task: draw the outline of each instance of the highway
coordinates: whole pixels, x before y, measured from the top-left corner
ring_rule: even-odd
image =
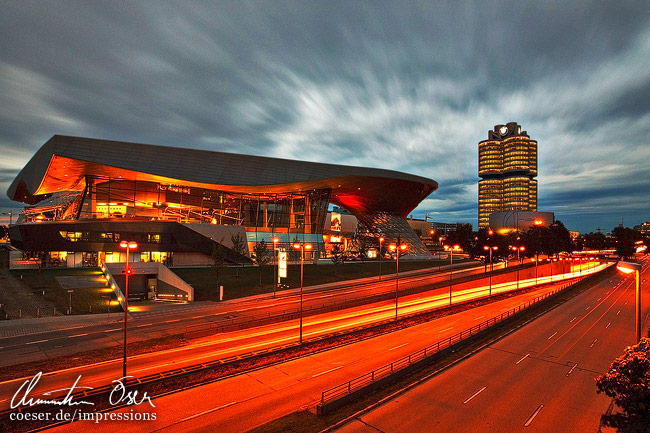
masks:
[[[291,320],[263,326],[218,334],[195,340],[191,345],[129,357],[128,366],[128,373],[135,377],[143,377],[148,375],[242,354],[297,342],[299,338],[298,320]],[[303,323],[303,335],[305,340],[322,335],[394,319],[395,315],[395,300],[391,300],[305,317]],[[83,375],[83,386],[97,387],[111,383],[115,379],[121,377],[122,359],[113,360],[62,370],[53,369],[44,373],[39,385],[44,392],[63,389],[79,375]],[[450,301],[447,288],[424,293],[420,293],[402,297],[399,301],[399,315],[405,315],[448,306]],[[488,296],[488,286],[480,286],[455,291],[453,295],[453,303],[459,303]],[[0,410],[8,408],[9,398],[26,378],[18,378],[0,382]],[[516,282],[492,285],[492,295],[516,289]],[[118,341],[122,334],[118,325],[104,334],[103,338],[114,338]],[[82,339],[85,335],[73,334],[65,337],[70,340]],[[533,285],[535,281],[520,281],[519,287]],[[54,397],[65,392],[53,392]]]
[[[608,370],[612,360],[623,353],[623,348],[634,343],[635,336],[634,325],[634,279],[617,275],[588,290],[463,362],[367,413],[340,429],[340,433],[399,432],[509,432],[516,431],[539,432],[598,432],[600,416],[608,409],[610,398],[597,394],[594,378]],[[647,262],[642,277],[647,278],[649,272]],[[646,298],[643,311],[647,318],[648,302]]]
[[[120,422],[120,429],[125,432],[160,431],[178,432],[201,431],[213,431],[242,432],[259,425],[302,408],[315,406],[323,390],[351,379],[359,375],[416,351],[518,305],[549,290],[548,286],[519,296],[515,296],[405,329],[253,371],[154,399],[157,420],[145,422]],[[90,428],[100,431],[112,431],[115,427],[111,421],[91,425],[87,422],[79,422],[54,429],[54,431],[84,431]],[[135,410],[150,411],[155,409],[139,406]],[[134,409],[130,408],[117,411],[123,413]]]
[[[278,298],[273,299],[270,294],[226,301],[201,308],[194,308],[185,305],[175,310],[171,307],[161,314],[139,313],[137,303],[132,304],[130,311],[130,342],[141,341],[164,336],[185,333],[186,327],[198,325],[244,323],[252,320],[299,311],[300,296],[297,289],[278,292]],[[0,367],[7,367],[15,363],[50,358],[120,344],[122,340],[120,330],[122,326],[121,314],[112,313],[113,321],[85,326],[0,338],[0,346],[3,356],[0,360]],[[304,291],[303,307],[305,311],[321,308],[329,304],[348,302],[393,291],[396,283],[386,275],[384,280],[335,288],[311,287]],[[400,279],[400,290],[429,285],[449,279],[448,272],[430,274],[405,276]],[[454,279],[482,273],[484,267],[474,265],[468,269],[454,270]]]

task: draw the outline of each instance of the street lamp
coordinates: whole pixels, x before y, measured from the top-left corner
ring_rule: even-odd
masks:
[[[278,280],[277,273],[277,245],[279,241],[279,238],[273,236],[272,240],[273,244],[274,270],[274,287],[273,296],[274,300],[276,298],[277,284]]]
[[[407,244],[402,244],[399,238],[396,244],[391,244],[389,247],[390,250],[396,253],[396,283],[395,288],[396,286],[395,295],[395,319],[397,322],[398,312],[398,298],[399,276],[399,260],[400,254],[405,252],[408,248]]]
[[[382,258],[383,254],[382,249],[382,245],[385,239],[382,235],[380,238],[379,236],[379,280],[381,283],[382,277]]]
[[[302,345],[303,335],[303,274],[303,270],[305,250],[311,250],[313,246],[309,243],[293,243],[293,248],[301,251],[300,279],[300,312],[299,319],[300,317],[299,326],[299,341]]]
[[[127,372],[127,331],[128,309],[128,287],[129,275],[133,272],[129,265],[129,253],[131,249],[136,249],[138,246],[136,242],[132,241],[127,241],[122,240],[119,244],[120,248],[126,249],[126,253],[125,280],[124,305],[124,336],[123,359],[123,378],[126,384]]]
[[[491,296],[491,283],[493,270],[492,253],[493,250],[498,250],[498,246],[491,246],[493,247],[487,246],[482,247],[485,251],[489,251],[489,257],[490,265],[491,269],[489,277],[489,296]]]
[[[9,225],[12,225],[12,220],[13,212],[11,211],[4,213],[3,211],[2,215],[10,216],[9,217]]]
[[[636,285],[636,321],[635,325],[636,331],[636,342],[640,341],[641,337],[641,286],[640,275],[642,268],[642,264],[638,263],[619,261],[617,265],[617,269],[622,272],[626,274],[635,273]]]
[[[445,250],[450,252],[450,274],[449,295],[450,307],[452,304],[452,295],[453,275],[453,251],[460,251],[461,249],[459,245],[455,245],[452,247],[448,245],[445,245],[444,248]]]
[[[512,250],[517,252],[518,265],[517,268],[517,291],[519,288],[519,266],[521,265],[520,256],[520,250],[521,252],[525,251],[525,246],[522,246],[518,247],[514,246],[513,245]]]

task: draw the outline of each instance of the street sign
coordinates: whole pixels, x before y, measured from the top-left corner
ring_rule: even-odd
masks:
[[[287,252],[285,251],[279,251],[278,258],[278,274],[279,278],[287,278]]]
[[[72,293],[75,291],[72,289],[68,289],[67,291],[68,293]]]

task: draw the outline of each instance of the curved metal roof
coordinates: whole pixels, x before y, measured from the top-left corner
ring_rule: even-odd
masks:
[[[55,192],[80,189],[85,176],[93,176],[181,184],[233,192],[270,193],[305,191],[322,188],[332,188],[332,203],[341,205],[351,211],[367,212],[384,211],[404,216],[439,186],[434,180],[390,170],[329,164],[211,151],[77,137],[55,135],[38,150],[9,187],[8,196],[13,200],[34,204]]]

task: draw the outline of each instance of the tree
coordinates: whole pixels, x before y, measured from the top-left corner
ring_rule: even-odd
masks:
[[[225,247],[222,245],[223,237],[218,244],[213,246],[213,250],[211,256],[213,260],[213,269],[215,273],[217,285],[217,290],[220,286],[219,282],[221,271],[226,265],[225,254]]]
[[[553,249],[556,255],[560,252],[571,252],[574,250],[575,246],[569,232],[564,225],[560,220],[556,220],[554,223],[549,226],[550,234],[553,244]]]
[[[474,246],[475,235],[472,231],[472,224],[459,224],[455,230],[451,232],[447,235],[447,243],[450,245],[458,245],[466,252],[471,254],[471,252]]]
[[[263,240],[257,243],[256,243],[253,249],[253,253],[252,257],[258,265],[259,269],[259,286],[262,286],[262,268],[270,262],[271,256],[268,249],[266,242]]]
[[[8,238],[8,227],[4,225],[0,225],[0,239],[3,239]]]
[[[423,233],[421,229],[419,228],[414,228],[413,230],[416,235],[420,238],[424,237],[423,236]]]
[[[332,247],[330,253],[330,260],[334,263],[335,275],[338,275],[338,265],[344,262],[345,258],[345,250],[343,244],[339,243],[332,244]]]
[[[239,255],[245,255],[248,249],[243,237],[239,233],[235,233],[237,234],[231,236],[232,247],[230,248]],[[236,269],[236,277],[238,278],[240,277],[239,272],[239,265]]]
[[[636,251],[636,247],[635,242],[641,239],[641,235],[638,231],[625,227],[615,227],[612,232],[616,240],[616,251],[618,256],[624,259],[630,258]]]
[[[608,372],[596,378],[597,393],[604,393],[608,396],[613,398],[616,405],[620,408],[621,412],[602,415],[601,419],[605,426],[616,428],[619,433],[641,433],[650,431],[650,339],[643,337],[637,345],[627,347],[622,355],[613,361]]]
[[[357,253],[359,258],[363,261],[367,260],[368,251],[370,244],[366,236],[355,236],[353,243],[353,248]]]

